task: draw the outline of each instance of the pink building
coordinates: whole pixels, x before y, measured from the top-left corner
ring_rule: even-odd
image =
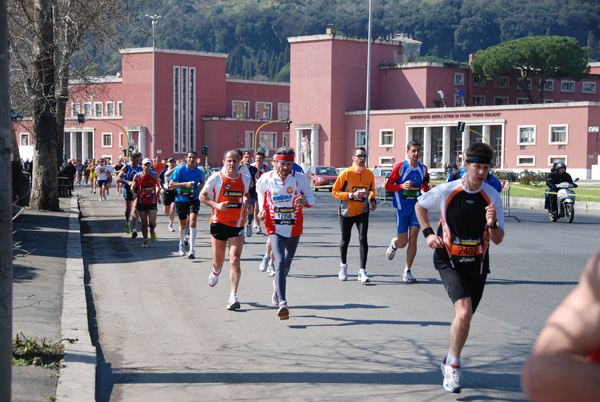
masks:
[[[226,73],[226,54],[156,49],[154,55],[155,77],[153,81],[153,48],[139,48],[122,50],[122,73],[117,76],[103,79],[86,88],[76,82],[72,82],[67,111],[64,144],[65,159],[87,159],[105,157],[113,162],[123,155],[123,151],[130,142],[145,156],[182,157],[190,150],[200,151],[202,145],[208,145],[208,160],[214,165],[220,165],[224,151],[235,148],[254,150],[254,136],[257,129],[269,121],[289,118],[289,83],[228,79]],[[266,125],[257,135],[256,144],[270,156],[277,147],[289,143],[288,124],[284,121]],[[31,158],[30,121],[25,121],[17,129],[22,158]],[[155,82],[155,121],[153,129],[153,82]],[[80,124],[77,117],[79,113],[84,114],[86,123]]]
[[[292,138],[292,146],[302,148],[303,143],[310,143],[311,165],[343,166],[350,163],[352,149],[357,146],[368,146],[370,166],[390,166],[404,159],[406,143],[414,139],[423,143],[423,162],[434,170],[442,169],[445,163],[461,163],[463,151],[474,141],[486,141],[496,149],[496,169],[519,171],[526,170],[547,171],[555,160],[561,159],[568,163],[571,174],[583,179],[600,178],[600,144],[598,134],[600,123],[600,93],[596,90],[600,76],[591,74],[587,78],[577,82],[567,78],[549,80],[543,99],[548,103],[529,105],[524,92],[518,88],[513,77],[499,77],[495,80],[474,80],[467,65],[449,65],[438,63],[398,63],[402,58],[402,45],[399,40],[375,40],[372,45],[370,135],[366,140],[366,105],[367,39],[336,35],[335,30],[328,29],[327,34],[288,38],[291,48],[291,116],[296,133]],[[458,121],[464,121],[468,130],[462,133],[457,130]],[[592,72],[599,73],[600,67],[592,64]]]

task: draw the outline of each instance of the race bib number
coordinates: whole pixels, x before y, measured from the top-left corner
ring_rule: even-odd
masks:
[[[274,207],[275,223],[282,225],[295,225],[295,216],[294,211],[295,211],[293,207]]]
[[[483,243],[482,239],[461,239],[455,238],[452,242],[449,252],[454,263],[465,264],[475,264],[479,265],[481,263],[483,256]]]
[[[228,204],[227,203],[228,208],[239,209],[242,207],[242,201],[243,193],[240,191],[225,191],[224,190],[223,195],[227,200]]]
[[[154,195],[154,187],[145,187],[147,188],[142,188],[141,194],[143,198],[152,198]]]
[[[418,187],[412,187],[408,190],[403,190],[402,193],[402,199],[407,200],[415,200],[418,198],[420,190]]]
[[[365,187],[361,187],[353,186],[352,191],[353,192],[359,191],[363,191],[366,192],[368,198],[369,195],[369,193],[368,191]],[[365,198],[357,198],[353,200],[355,201],[363,202],[366,200],[366,196]]]

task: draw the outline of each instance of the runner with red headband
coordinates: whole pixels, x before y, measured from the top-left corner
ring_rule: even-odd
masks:
[[[257,193],[260,212],[258,218],[265,221],[265,226],[270,239],[275,259],[275,272],[274,291],[271,302],[279,307],[278,314],[279,318],[284,320],[289,318],[289,311],[287,307],[286,288],[286,279],[303,230],[303,207],[313,207],[315,198],[310,188],[309,182],[304,174],[292,171],[295,153],[292,147],[281,147],[276,152],[274,158],[277,162],[275,170],[262,175],[257,184]]]

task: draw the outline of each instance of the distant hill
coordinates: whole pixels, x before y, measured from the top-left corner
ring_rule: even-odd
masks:
[[[335,24],[338,33],[367,37],[368,0],[163,0],[160,5],[149,6],[147,1],[142,1],[133,8],[142,23],[142,27],[132,27],[123,34],[126,45],[132,47],[151,46],[151,24],[145,14],[160,14],[161,18],[156,29],[157,47],[164,48],[228,53],[227,70],[230,76],[249,78],[260,75],[275,79],[288,79],[284,69],[289,62],[289,50],[288,37],[324,33],[328,24]],[[408,34],[422,42],[421,55],[467,62],[469,53],[527,35],[558,35],[575,37],[582,46],[590,46],[590,57],[598,60],[600,31],[600,2],[579,0],[373,0],[372,34],[374,38],[400,33]],[[119,54],[112,54],[95,67],[98,73],[115,69],[120,61]]]

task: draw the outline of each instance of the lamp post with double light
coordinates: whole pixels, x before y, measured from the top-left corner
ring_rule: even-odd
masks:
[[[151,18],[152,22],[152,55],[153,53],[152,62],[153,67],[152,86],[152,158],[156,157],[156,137],[155,118],[156,112],[155,77],[155,48],[156,44],[155,33],[155,28],[158,23],[158,20],[162,17],[159,15],[151,15],[147,14],[144,16]]]

